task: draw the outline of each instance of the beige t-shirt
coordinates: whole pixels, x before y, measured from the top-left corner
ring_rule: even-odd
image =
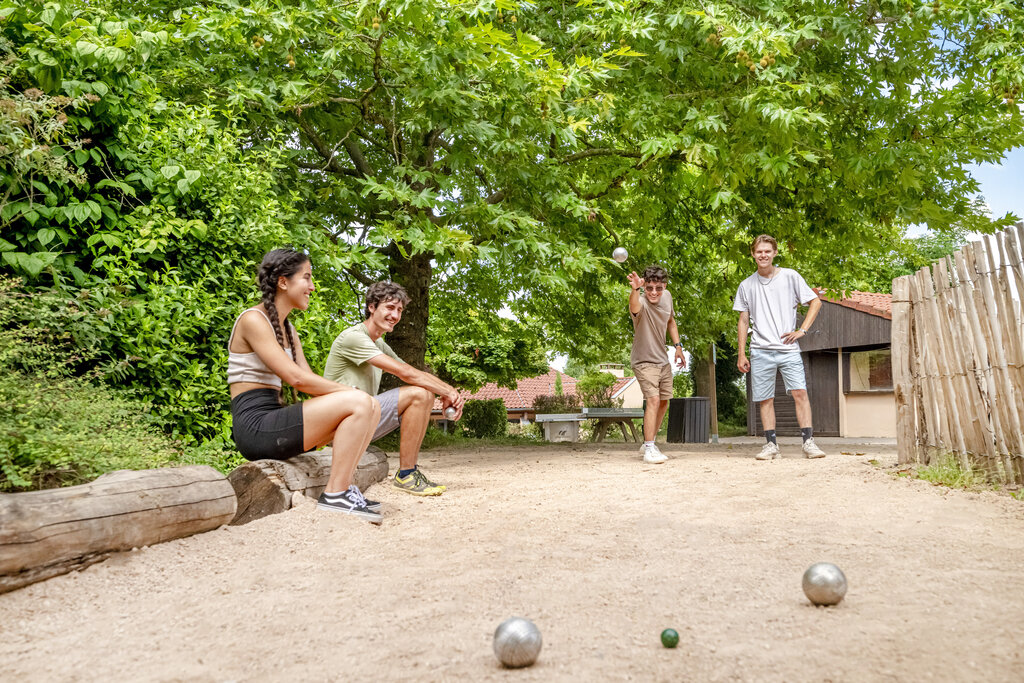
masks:
[[[398,361],[402,361],[382,339],[372,340],[364,323],[361,322],[345,330],[334,340],[325,365],[324,375],[327,379],[359,389],[373,396],[377,395],[383,371],[367,361],[383,353]]]
[[[666,338],[669,319],[674,316],[671,294],[666,289],[656,305],[652,305],[642,293],[640,299],[641,308],[639,312],[631,315],[634,328],[634,337],[631,354],[631,365],[635,366],[640,363],[653,363],[659,365],[669,365],[666,347]]]

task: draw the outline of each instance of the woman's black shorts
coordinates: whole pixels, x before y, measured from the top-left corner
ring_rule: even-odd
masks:
[[[252,389],[236,396],[231,400],[232,424],[232,435],[239,451],[248,460],[270,459],[283,460],[303,453],[303,419],[301,403],[282,406],[279,401],[279,391],[271,389]]]

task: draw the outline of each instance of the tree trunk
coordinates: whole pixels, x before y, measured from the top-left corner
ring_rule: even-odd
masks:
[[[710,359],[710,353],[706,358],[703,354],[699,356],[695,353],[691,355],[692,366],[693,364],[692,373],[694,385],[694,396],[710,397],[713,389],[710,383],[711,376],[709,371]]]
[[[405,258],[395,249],[390,258],[389,271],[392,281],[403,286],[407,291],[411,299],[404,309],[402,319],[392,332],[387,334],[386,341],[401,359],[420,370],[427,370],[425,361],[427,328],[429,317],[429,289],[432,278],[431,254],[425,253]],[[400,384],[397,378],[388,373],[384,373],[380,390],[384,391]]]
[[[236,505],[234,490],[222,474],[207,465],[137,471],[120,471],[107,474],[88,484],[64,488],[0,495],[0,593],[91,565],[104,559],[114,552],[128,550],[211,530],[230,522],[234,516]]]
[[[332,452],[330,447],[318,452],[302,454],[284,461],[270,460],[259,460],[246,463],[233,470],[227,477],[238,499],[237,511],[231,525],[241,525],[269,515],[283,512],[291,508],[297,494],[315,499],[323,492],[330,474]],[[364,492],[369,486],[386,478],[388,473],[387,454],[371,445],[360,459],[353,483]]]

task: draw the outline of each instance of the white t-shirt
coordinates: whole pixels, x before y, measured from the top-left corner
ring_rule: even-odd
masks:
[[[796,271],[788,268],[777,268],[776,274],[770,278],[764,278],[756,272],[739,284],[732,310],[748,312],[752,333],[751,348],[770,350],[799,352],[799,344],[784,344],[782,336],[796,329],[797,304],[806,304],[818,297]]]

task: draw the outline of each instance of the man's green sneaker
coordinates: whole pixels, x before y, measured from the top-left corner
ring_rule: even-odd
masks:
[[[412,473],[401,479],[396,472],[393,482],[393,486],[403,491],[414,495],[423,496],[433,496],[440,495],[446,490],[445,486],[436,484],[427,479],[425,475],[416,467]]]

